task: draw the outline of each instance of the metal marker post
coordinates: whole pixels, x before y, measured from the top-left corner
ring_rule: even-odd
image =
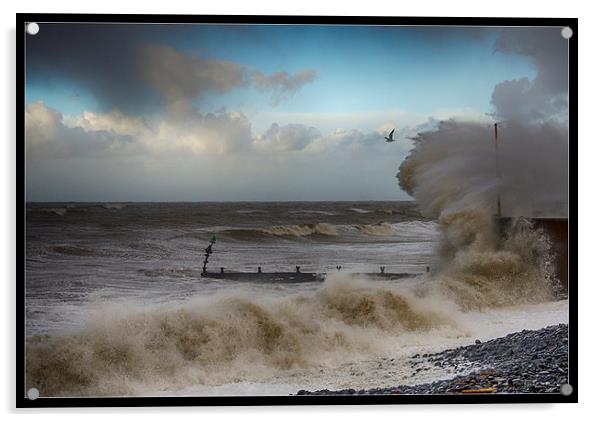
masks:
[[[205,275],[206,273],[206,269],[209,257],[212,253],[212,245],[216,242],[217,238],[215,235],[213,235],[210,242],[209,246],[205,249],[205,253],[203,267],[202,274]]]

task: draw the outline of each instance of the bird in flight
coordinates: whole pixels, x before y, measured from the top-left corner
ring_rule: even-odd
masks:
[[[385,137],[385,139],[387,143],[394,142],[397,140],[393,139],[393,134],[395,130],[394,128],[390,133],[388,137]]]

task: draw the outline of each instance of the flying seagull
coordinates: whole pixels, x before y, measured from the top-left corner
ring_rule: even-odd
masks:
[[[394,128],[390,133],[388,137],[385,137],[386,142],[388,143],[396,141],[397,140],[393,139],[393,134],[395,130]]]

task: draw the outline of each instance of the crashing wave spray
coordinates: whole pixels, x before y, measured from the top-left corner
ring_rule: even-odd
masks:
[[[449,120],[440,122],[435,131],[421,133],[414,139],[415,147],[401,165],[398,175],[400,187],[415,198],[424,214],[434,217],[468,208],[480,209],[495,214],[496,196],[499,191],[503,205],[503,216],[566,216],[568,192],[568,148],[566,127],[556,123],[536,124],[524,124],[516,122],[506,122],[501,127],[499,150],[499,179],[495,171],[495,151],[492,124]]]
[[[494,215],[497,211],[497,195],[502,198],[504,217],[566,216],[568,182],[566,128],[557,124],[524,124],[510,121],[505,124],[504,142],[500,143],[499,176],[495,169],[496,152],[491,139],[491,125],[471,122],[444,121],[435,130],[419,134],[415,139],[415,147],[401,165],[398,176],[400,186],[415,198],[424,214],[439,219],[441,233],[440,258],[436,289],[452,297],[464,309],[549,300],[556,285],[553,276],[553,248],[545,233],[524,219],[511,225],[505,234],[495,227]]]
[[[131,395],[150,390],[170,389],[199,384],[218,385],[246,380],[260,381],[291,371],[378,355],[391,348],[390,342],[396,342],[396,348],[412,341],[413,336],[423,337],[430,333],[454,337],[467,335],[444,311],[446,305],[433,306],[432,298],[419,298],[408,288],[374,281],[366,282],[341,273],[332,275],[316,292],[276,300],[258,299],[240,291],[177,307],[133,310],[123,313],[113,308],[104,310],[85,328],[77,333],[54,336],[33,336],[27,342],[27,385],[36,387],[46,395]]]

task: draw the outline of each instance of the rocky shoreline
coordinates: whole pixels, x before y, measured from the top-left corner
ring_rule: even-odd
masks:
[[[560,393],[560,387],[568,381],[568,328],[565,323],[536,330],[529,331],[525,330],[485,342],[476,340],[474,344],[431,354],[415,355],[410,358],[409,363],[415,374],[433,367],[454,369],[460,368],[469,374],[425,384],[355,390],[349,389],[332,391],[327,389],[315,391],[299,390],[296,395],[372,395],[395,394],[418,394],[525,393]]]

